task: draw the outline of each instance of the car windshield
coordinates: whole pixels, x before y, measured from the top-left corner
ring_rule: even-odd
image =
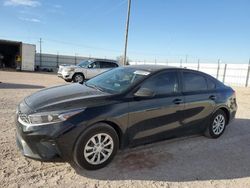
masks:
[[[125,67],[119,67],[103,73],[91,79],[84,84],[89,87],[93,87],[100,90],[107,92],[116,94],[120,93],[124,91],[142,79],[150,74],[150,72],[148,71],[133,68]]]
[[[88,66],[91,62],[90,60],[86,60],[84,61],[83,61],[77,64],[77,66],[84,67],[84,68]]]

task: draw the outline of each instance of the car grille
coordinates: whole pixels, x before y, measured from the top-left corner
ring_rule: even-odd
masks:
[[[27,115],[19,112],[18,115],[18,116],[22,122],[23,121],[25,123],[30,123],[29,119]]]

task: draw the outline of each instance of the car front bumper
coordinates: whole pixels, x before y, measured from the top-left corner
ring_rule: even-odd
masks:
[[[22,120],[25,120],[24,116],[33,113],[33,111],[24,101],[18,105],[16,112],[15,120],[16,128],[16,143],[18,147],[24,156],[38,160],[45,161],[72,161],[74,147],[76,140],[85,129],[86,127],[86,121],[78,121],[77,117],[73,118],[73,119],[60,122],[38,126],[33,126],[26,123]]]
[[[78,129],[82,127],[78,127],[67,121],[63,122],[39,126],[28,127],[22,124],[16,119],[16,143],[18,147],[24,156],[30,158],[42,161],[68,161],[72,160],[72,156],[75,142],[78,137],[78,134],[81,133]]]
[[[59,72],[57,73],[58,77],[63,78],[65,80],[72,80],[73,74],[75,73],[71,72],[67,72],[61,71],[63,72]]]
[[[59,160],[59,161],[63,158],[63,154],[59,148],[58,139],[55,135],[58,130],[56,131],[52,131],[51,128],[45,127],[34,127],[34,128],[27,131],[26,132],[27,129],[24,124],[23,126],[20,122],[16,121],[16,142],[18,147],[21,151],[24,156],[35,159],[45,161],[52,161]],[[58,125],[57,124],[58,128],[60,127],[59,123]],[[45,126],[49,126],[51,125],[47,125]],[[56,125],[52,125],[50,126],[54,126]]]
[[[28,142],[21,136],[19,132],[17,132],[16,135],[16,142],[18,147],[24,156],[27,157],[38,160],[45,161],[61,161],[60,152],[57,147],[55,143],[50,141],[51,142],[43,141],[45,142],[40,141],[30,142],[31,140]]]

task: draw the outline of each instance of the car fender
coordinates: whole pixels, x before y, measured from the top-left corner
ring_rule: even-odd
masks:
[[[210,117],[212,117],[216,112],[218,110],[222,108],[226,109],[228,112],[228,114],[226,114],[230,117],[228,117],[229,119],[227,120],[230,120],[231,116],[230,118],[231,114],[231,112],[229,107],[228,106],[224,104],[221,104],[217,106],[216,107]]]
[[[79,67],[75,69],[75,73],[83,73],[84,76],[88,75],[86,74],[87,72],[88,71],[84,68],[83,68]]]

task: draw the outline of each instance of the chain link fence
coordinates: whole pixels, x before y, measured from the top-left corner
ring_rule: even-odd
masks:
[[[37,69],[42,69],[40,70],[46,69],[50,70],[54,72],[57,72],[58,67],[63,64],[66,64],[75,65],[79,63],[84,60],[89,59],[91,58],[87,57],[75,56],[70,56],[54,54],[43,54],[37,53],[35,57],[35,65]]]
[[[196,63],[191,63],[183,62],[182,60],[177,63],[173,62],[164,62],[154,60],[156,61],[132,61],[128,62],[132,65],[135,64],[145,64],[164,65],[187,68],[201,71],[211,75],[224,83],[228,85],[237,86],[242,86],[249,87],[250,85],[249,74],[250,76],[250,62],[245,64],[238,64],[220,63],[220,61],[217,63],[200,63],[199,59]],[[53,54],[41,54],[37,53],[35,57],[35,65],[37,69],[46,69],[55,72],[57,72],[58,67],[63,64],[68,64],[75,65],[84,60],[92,58],[90,57],[76,56],[72,56]]]

